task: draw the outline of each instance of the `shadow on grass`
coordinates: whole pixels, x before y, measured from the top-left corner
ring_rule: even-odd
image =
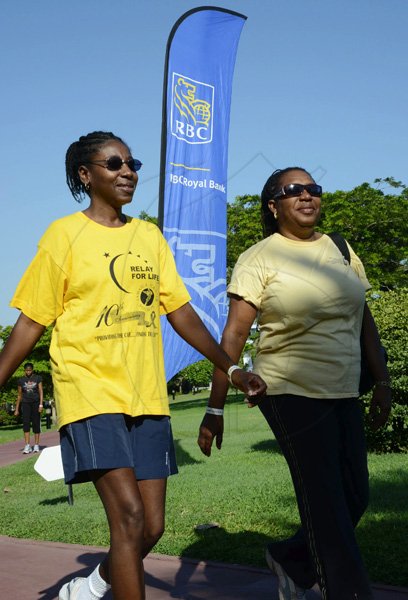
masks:
[[[281,450],[278,443],[275,439],[267,439],[252,445],[251,448],[252,450],[261,452],[277,454],[282,454]]]
[[[0,430],[0,432],[4,431],[21,431],[21,422],[18,422],[20,423],[5,425],[1,425]]]
[[[194,399],[179,400],[173,403],[170,403],[170,409],[171,413],[172,413],[192,408],[205,407],[208,402],[208,398]]]
[[[214,527],[200,531],[195,531],[196,540],[182,551],[181,556],[201,560],[208,560],[242,564],[242,549],[245,548],[245,552],[248,558],[247,564],[258,564],[263,557],[265,545],[270,540],[268,536],[259,532],[245,531],[231,533],[227,531],[222,527]]]
[[[209,394],[203,398],[189,397],[184,400],[179,400],[178,398],[175,402],[170,402],[171,413],[191,408],[201,408],[207,406],[209,397]],[[236,404],[240,404],[244,402],[245,395],[239,392],[235,394],[229,394],[227,400],[227,405]]]
[[[174,438],[174,443],[176,455],[177,464],[179,467],[187,465],[201,464],[204,461],[199,461],[194,458],[187,452],[183,449],[181,445],[180,440]]]
[[[47,499],[39,502],[40,505],[45,506],[52,506],[60,504],[68,504],[68,495],[64,496],[60,496],[52,499]]]

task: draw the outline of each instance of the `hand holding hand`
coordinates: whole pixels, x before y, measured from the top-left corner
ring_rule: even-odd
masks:
[[[220,451],[223,439],[224,421],[223,416],[205,414],[201,423],[197,442],[202,452],[207,456],[211,456],[211,450],[214,438],[216,439],[216,446]]]
[[[371,423],[370,424],[373,431],[375,431],[385,424],[390,414],[391,408],[392,391],[390,387],[382,386],[379,385],[374,387],[372,397],[369,413]]]
[[[266,384],[261,377],[252,372],[248,372],[241,369],[237,369],[232,372],[231,378],[233,385],[245,393],[247,397],[247,402],[250,407],[255,406],[261,399],[265,393],[267,388]]]

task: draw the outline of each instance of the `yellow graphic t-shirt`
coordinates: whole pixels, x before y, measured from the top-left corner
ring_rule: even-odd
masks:
[[[360,332],[365,299],[365,292],[370,286],[367,280],[362,263],[350,247],[351,266],[347,263],[339,250],[328,236],[324,235],[314,242],[293,241],[276,233],[251,247],[240,256],[234,269],[228,291],[241,297],[258,308],[258,322],[260,337],[253,369],[267,382],[267,394],[291,394],[317,398],[342,398],[358,396],[358,387],[360,372]]]
[[[129,217],[123,227],[111,228],[96,223],[79,211],[52,223],[39,242],[38,252],[20,282],[11,303],[28,317],[45,326],[55,323],[50,349],[51,364],[59,427],[86,417],[104,413],[124,413],[132,416],[169,414],[159,316],[175,310],[188,302],[190,297],[176,269],[172,253],[158,228],[153,224]]]

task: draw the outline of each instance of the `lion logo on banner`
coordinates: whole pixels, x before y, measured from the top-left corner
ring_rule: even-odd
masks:
[[[195,81],[179,74],[173,73],[172,104],[172,123],[172,134],[178,138],[189,143],[209,143],[212,139],[212,110],[214,90],[213,86]]]

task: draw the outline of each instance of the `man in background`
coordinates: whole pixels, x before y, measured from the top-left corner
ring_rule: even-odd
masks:
[[[26,363],[24,366],[25,375],[18,379],[18,393],[16,406],[14,415],[18,416],[21,404],[24,437],[25,445],[23,453],[28,454],[32,452],[40,452],[39,444],[41,427],[40,427],[41,413],[43,409],[43,393],[42,380],[41,376],[34,373],[33,367],[33,363]],[[34,445],[32,449],[30,443],[30,430],[31,424],[34,435]]]

